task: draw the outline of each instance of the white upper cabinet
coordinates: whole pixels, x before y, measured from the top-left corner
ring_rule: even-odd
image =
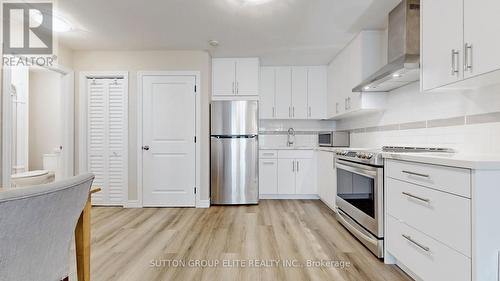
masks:
[[[308,100],[307,96],[308,84],[308,67],[292,67],[292,105],[291,103],[292,110],[291,114],[293,119],[307,119],[307,106]]]
[[[314,67],[309,67],[308,72],[308,105],[307,114],[308,118],[313,119],[322,119],[326,118],[326,112],[327,90],[327,70],[326,66],[316,66]]]
[[[328,67],[328,77],[327,118],[340,118],[352,115],[371,112],[384,109],[385,103],[385,93],[366,93],[352,92],[352,89],[376,71],[386,63],[386,53],[385,48],[386,36],[384,31],[362,31],[338,54]]]
[[[213,96],[258,96],[259,82],[259,62],[258,58],[217,58],[212,60],[212,92]]]
[[[291,67],[276,67],[275,70],[275,109],[276,111],[275,118],[280,119],[287,119],[291,118],[291,104],[292,100],[291,93]]]
[[[212,59],[212,72],[213,96],[235,95],[235,85],[236,65],[234,59]]]
[[[327,70],[326,66],[304,66],[296,67],[281,66],[277,67],[261,67],[260,90],[260,119],[326,119]]]
[[[463,7],[462,2],[451,0],[443,0],[439,1],[425,1],[422,6],[421,14],[422,18],[422,46],[421,57],[423,69],[422,74],[422,81],[423,89],[431,89],[452,83],[462,79],[463,69],[460,64],[463,60],[462,42],[463,42],[462,30],[463,22]],[[446,11],[446,18],[442,16],[443,11]]]
[[[467,78],[500,69],[500,23],[499,19],[500,11],[500,1],[496,0],[464,0],[464,14],[464,49],[466,61],[464,63],[464,77]]]
[[[437,1],[429,0],[422,0],[421,16],[422,14],[421,86],[424,91],[440,88],[459,89],[477,88],[483,86],[500,82],[500,38],[496,35],[500,33],[500,24],[497,18],[500,13],[500,2],[496,0],[466,0],[462,1],[446,0]],[[446,11],[446,16],[443,16],[443,11]]]
[[[275,80],[275,69],[272,67],[262,67],[260,73],[261,77],[260,78],[260,88],[259,111],[260,119],[271,119],[276,117],[275,98],[275,91],[276,87]]]
[[[259,60],[256,58],[243,58],[236,60],[236,93],[239,95],[253,96],[259,94],[258,90],[259,88]]]

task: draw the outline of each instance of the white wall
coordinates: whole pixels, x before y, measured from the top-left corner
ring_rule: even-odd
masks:
[[[43,154],[53,153],[56,148],[62,145],[61,96],[61,74],[49,70],[31,69],[29,72],[29,170],[43,169]]]
[[[337,129],[348,130],[363,128],[437,119],[442,119],[494,112],[500,112],[500,85],[492,86],[474,90],[454,91],[427,93],[421,93],[417,82],[396,90],[387,93],[387,107],[383,112],[340,120],[337,124]],[[499,123],[493,123],[447,126],[443,127],[371,132],[356,132],[351,135],[351,145],[357,147],[378,147],[385,145],[443,146],[454,148],[466,153],[479,153],[494,150],[500,153],[500,148],[497,144],[500,140],[500,128]]]
[[[137,134],[137,114],[136,110],[137,92],[137,71],[200,71],[201,75],[201,117],[202,121],[201,128],[201,135],[199,138],[201,146],[201,172],[200,195],[201,199],[205,200],[209,199],[209,109],[211,82],[211,59],[209,53],[202,51],[75,51],[73,54],[73,64],[75,71],[76,77],[78,77],[78,72],[85,71],[129,71],[129,200],[138,199],[136,182],[137,182]],[[79,114],[77,114],[75,122],[76,124],[76,141],[79,137],[78,134]],[[76,89],[79,89],[79,82],[76,78]],[[78,151],[78,142],[74,150]],[[77,91],[76,103],[79,100]],[[77,103],[76,108],[80,106]]]

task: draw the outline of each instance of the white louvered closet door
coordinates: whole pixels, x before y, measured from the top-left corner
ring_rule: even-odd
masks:
[[[93,194],[92,203],[95,205],[124,205],[124,191],[127,186],[127,137],[127,100],[124,83],[124,79],[88,79],[87,83],[88,111],[88,120],[87,125],[88,135],[87,146],[88,144],[87,157],[88,171],[95,174],[94,186],[101,187],[103,191]]]

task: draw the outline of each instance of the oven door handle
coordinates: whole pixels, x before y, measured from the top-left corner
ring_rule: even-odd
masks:
[[[337,158],[336,167],[353,173],[355,173],[364,176],[365,176],[376,179],[377,175],[377,168],[372,167],[348,162],[343,161]]]
[[[361,238],[365,240],[371,244],[375,245],[379,242],[377,240],[369,236],[371,235],[365,230],[354,226],[346,220],[345,216],[346,216],[341,210],[337,210],[338,216],[342,221],[344,226],[349,229],[352,233]]]

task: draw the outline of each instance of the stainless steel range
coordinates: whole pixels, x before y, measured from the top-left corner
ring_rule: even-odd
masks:
[[[379,258],[383,258],[384,229],[383,208],[384,197],[383,180],[384,176],[383,162],[381,150],[357,149],[336,150],[337,195],[336,198],[337,208],[337,220],[343,225],[371,251]]]

